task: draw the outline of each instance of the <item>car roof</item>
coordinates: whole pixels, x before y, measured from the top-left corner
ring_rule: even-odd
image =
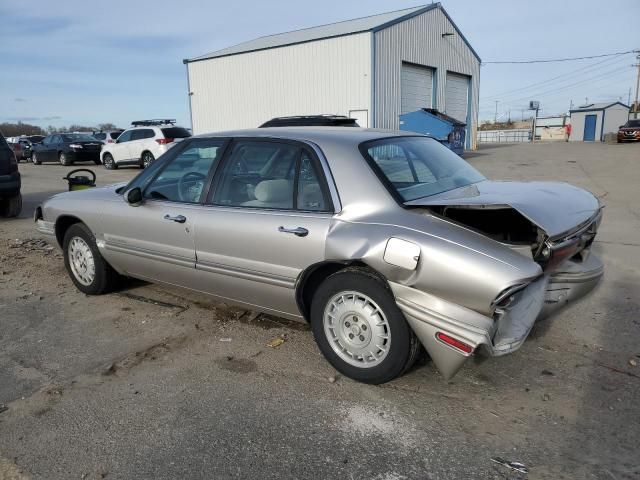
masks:
[[[378,139],[391,137],[414,136],[427,136],[418,133],[412,132],[394,130],[378,129],[356,128],[332,127],[273,127],[227,131],[203,134],[192,137],[193,138],[232,137],[255,137],[278,138],[295,140],[308,141],[315,143],[323,143],[333,141],[338,141],[342,143],[351,143],[357,145],[363,142]]]

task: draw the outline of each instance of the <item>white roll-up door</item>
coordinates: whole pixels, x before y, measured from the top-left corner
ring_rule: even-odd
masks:
[[[424,108],[431,108],[433,104],[433,70],[427,67],[419,66],[403,63],[401,70],[401,114],[412,112]]]
[[[462,122],[467,123],[468,103],[469,80],[468,76],[447,72],[445,91],[445,113],[450,116]]]

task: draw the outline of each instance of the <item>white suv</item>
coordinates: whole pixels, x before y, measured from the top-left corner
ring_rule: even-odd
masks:
[[[146,120],[132,122],[132,126],[119,135],[115,143],[109,143],[104,145],[101,152],[101,159],[106,169],[114,169],[124,165],[137,165],[144,169],[172,146],[183,139],[191,136],[190,132],[184,128],[175,126],[175,120],[157,119],[159,120]]]

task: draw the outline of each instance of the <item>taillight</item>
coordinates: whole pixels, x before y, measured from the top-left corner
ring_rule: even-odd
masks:
[[[18,165],[17,160],[15,154],[14,155],[12,151],[12,155],[10,156],[9,163],[9,169],[10,173],[12,173],[18,171]]]
[[[173,142],[175,140],[172,138],[162,138],[160,139],[156,139],[156,142],[161,145],[165,145]]]
[[[110,139],[106,141],[108,142],[106,143],[114,143],[114,140]]]
[[[473,347],[444,333],[442,332],[436,332],[436,338],[442,342],[453,347],[454,348],[461,351],[466,354],[469,354],[473,352]]]

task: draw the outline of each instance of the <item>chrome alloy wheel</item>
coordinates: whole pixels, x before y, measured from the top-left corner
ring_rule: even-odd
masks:
[[[70,266],[75,278],[83,285],[88,286],[92,284],[95,278],[95,266],[93,254],[89,246],[84,239],[77,236],[72,238],[69,243],[67,252]]]
[[[325,335],[331,347],[340,358],[351,365],[361,368],[370,368],[378,365],[385,359],[390,349],[391,341],[390,327],[385,315],[379,306],[370,297],[355,291],[344,291],[335,295],[328,301],[324,311],[323,322]]]

